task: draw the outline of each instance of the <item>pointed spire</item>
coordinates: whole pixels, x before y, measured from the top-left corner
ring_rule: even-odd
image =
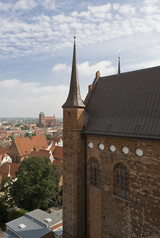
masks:
[[[122,73],[121,72],[120,65],[120,52],[119,50],[118,61],[118,74]]]
[[[78,73],[76,59],[76,44],[75,40],[76,38],[74,35],[74,46],[73,53],[72,70],[71,75],[70,88],[68,97],[66,101],[63,105],[62,107],[64,108],[67,107],[85,107],[85,106],[81,98],[79,86]]]

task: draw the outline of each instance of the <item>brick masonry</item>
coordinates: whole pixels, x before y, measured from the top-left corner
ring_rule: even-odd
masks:
[[[13,163],[20,163],[21,162],[21,158],[19,152],[15,143],[15,141],[12,141],[11,145],[8,150],[8,154],[11,158]]]
[[[95,145],[92,149],[87,148],[87,237],[92,238],[142,238],[140,237],[149,238],[160,238],[160,142],[156,141],[138,140],[96,136],[87,136],[87,146],[90,141]],[[114,195],[114,169],[116,164],[121,163],[126,166],[129,177],[129,201],[119,198]],[[101,189],[96,189],[89,186],[89,162],[92,157],[96,158],[99,162],[101,166]],[[139,157],[135,154],[135,150],[140,147],[143,151],[143,156]],[[127,155],[123,155],[122,148],[124,146],[128,147],[129,151]],[[104,151],[100,151],[98,147],[98,143],[103,143],[105,147]],[[110,152],[109,146],[113,144],[116,148],[116,152]]]
[[[63,172],[63,232],[64,230],[63,237],[66,238],[85,238],[85,172],[84,174],[85,169],[85,165],[84,160],[85,156],[84,145],[84,139],[81,134],[84,122],[83,113],[84,109],[78,108],[65,108],[63,117],[64,119],[63,142],[64,140],[63,154],[64,158],[63,167],[64,165]]]

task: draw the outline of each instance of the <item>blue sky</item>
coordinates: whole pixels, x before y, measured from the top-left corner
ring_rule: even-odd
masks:
[[[88,85],[92,83],[96,72],[99,70],[102,76],[117,73],[117,62],[118,50],[120,50],[121,58],[121,71],[123,72],[160,65],[160,4],[159,0],[137,0],[133,1],[125,0],[121,1],[87,0],[62,0],[0,0],[0,107],[1,117],[15,117],[19,116],[26,117],[38,117],[39,111],[44,111],[46,115],[55,115],[62,118],[62,111],[61,106],[67,98],[70,79],[70,74],[72,59],[73,41],[74,29],[76,33],[78,71],[82,98],[86,96]]]

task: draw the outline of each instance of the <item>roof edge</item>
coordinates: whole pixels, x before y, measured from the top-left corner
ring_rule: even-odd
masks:
[[[137,135],[121,133],[117,134],[119,133],[108,133],[96,131],[84,131],[86,130],[82,131],[82,134],[85,135],[97,135],[104,136],[115,137],[119,137],[137,139],[143,139],[152,140],[156,140],[160,141],[160,136],[158,137],[159,136],[147,135]]]

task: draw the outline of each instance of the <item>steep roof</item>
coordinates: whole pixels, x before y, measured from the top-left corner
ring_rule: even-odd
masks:
[[[35,136],[34,136],[30,139],[29,137],[17,138],[14,139],[15,142],[19,152],[20,156],[22,156],[30,154],[31,150],[32,150],[37,147],[40,149],[46,149],[48,148],[47,139],[46,141],[46,136],[44,135],[37,135]]]
[[[5,163],[0,167],[0,175],[2,175],[2,180],[6,178],[8,176],[9,170],[9,165],[10,167],[10,174],[12,178],[16,178],[16,174],[14,174],[18,171],[20,164],[14,163],[7,163],[9,162]]]
[[[88,114],[88,121],[83,133],[117,136],[132,137],[139,138],[160,139],[160,66],[141,70],[104,77],[99,78],[86,106],[86,111]]]
[[[18,149],[20,156],[28,155],[31,151],[33,149],[33,145],[31,139],[28,137],[24,137],[22,138],[14,138],[15,143]]]
[[[85,107],[85,106],[81,98],[79,86],[78,73],[76,58],[76,47],[75,38],[77,37],[74,37],[74,47],[73,52],[72,69],[71,76],[70,87],[69,94],[67,99],[63,106],[62,106],[63,108],[68,107]]]
[[[47,149],[48,148],[47,139],[46,141],[46,136],[42,134],[41,135],[33,136],[32,138],[32,142],[34,147],[38,147],[40,149]]]
[[[63,147],[61,146],[56,146],[54,152],[53,153],[53,157],[56,159],[63,160]]]

